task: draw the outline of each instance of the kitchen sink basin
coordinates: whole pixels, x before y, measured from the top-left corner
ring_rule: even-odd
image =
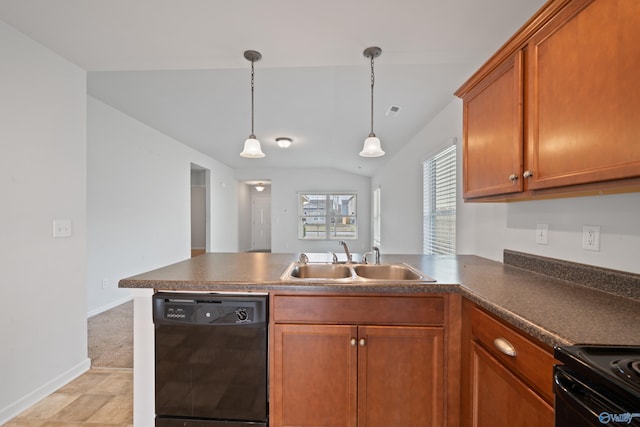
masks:
[[[435,282],[435,280],[408,265],[400,263],[396,264],[373,264],[331,263],[315,263],[293,262],[285,271],[280,278],[285,281],[295,281],[312,282],[317,281],[329,283],[333,281],[337,283],[402,282],[410,281],[419,282]]]
[[[407,265],[399,264],[383,264],[379,265],[369,264],[364,265],[355,265],[353,268],[357,276],[367,279],[376,280],[422,280],[424,276],[417,271]]]
[[[353,274],[350,268],[344,264],[301,264],[297,263],[290,270],[290,276],[295,278],[304,279],[314,278],[315,279],[338,279],[351,278]]]

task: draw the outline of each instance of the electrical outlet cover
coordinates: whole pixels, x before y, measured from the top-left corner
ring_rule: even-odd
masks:
[[[593,251],[599,251],[600,245],[600,226],[594,225],[583,225],[583,240],[582,245],[583,249]]]

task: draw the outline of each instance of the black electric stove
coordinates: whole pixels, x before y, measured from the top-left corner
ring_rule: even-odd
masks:
[[[607,346],[579,345],[555,347],[554,357],[563,364],[554,368],[554,392],[556,396],[556,427],[624,426],[640,426],[640,346]]]

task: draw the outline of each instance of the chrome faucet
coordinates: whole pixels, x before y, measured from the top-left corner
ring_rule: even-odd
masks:
[[[309,258],[308,257],[305,253],[301,253],[299,257],[299,262],[303,264],[307,264],[309,262]]]
[[[372,248],[375,254],[375,264],[378,265],[380,264],[380,251],[378,247],[377,246],[373,246],[373,248]]]
[[[375,264],[378,265],[380,264],[380,251],[378,247],[377,246],[373,246],[372,251],[368,252],[365,253],[363,257],[363,261],[366,265],[367,264],[369,260],[369,256],[375,253]]]
[[[350,252],[347,244],[344,240],[340,240],[339,243],[339,245],[343,246],[347,259],[347,263],[350,263],[352,260],[352,256]]]
[[[329,255],[330,253],[332,257],[332,263],[336,264],[337,262],[338,264],[338,258],[335,252],[331,251],[329,251]]]

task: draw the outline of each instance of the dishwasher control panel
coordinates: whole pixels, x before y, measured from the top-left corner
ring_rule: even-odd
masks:
[[[186,320],[187,318],[187,311],[184,310],[186,309],[181,307],[165,306],[165,318],[167,319],[171,319]]]
[[[167,293],[158,292],[153,297],[153,311],[154,323],[179,323],[209,325],[225,325],[262,323],[267,321],[268,296],[264,295],[209,294]]]

